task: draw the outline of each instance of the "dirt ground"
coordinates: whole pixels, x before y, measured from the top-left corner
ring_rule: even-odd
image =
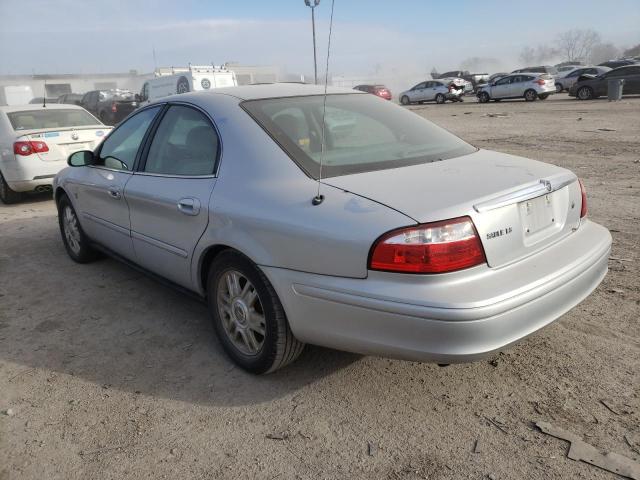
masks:
[[[254,377],[234,367],[215,340],[205,306],[109,258],[86,266],[75,264],[67,257],[59,237],[55,209],[50,197],[34,197],[18,205],[0,207],[0,479],[121,479],[125,478],[332,479],[611,479],[620,477],[590,465],[565,458],[569,444],[539,432],[531,422],[545,420],[579,435],[594,446],[640,460],[640,272],[640,97],[609,104],[606,100],[579,102],[560,95],[543,102],[469,103],[410,107],[480,147],[526,156],[570,168],[584,179],[589,197],[589,217],[611,229],[614,241],[609,275],[587,300],[555,323],[499,355],[480,362],[446,367],[354,355],[310,346],[295,364],[270,376]]]

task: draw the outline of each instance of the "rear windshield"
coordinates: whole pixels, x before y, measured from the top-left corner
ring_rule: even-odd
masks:
[[[326,102],[324,155],[321,144],[322,130],[323,95],[290,97],[245,101],[242,106],[272,137],[307,174],[317,179],[319,175],[321,157],[323,158],[322,177],[331,177],[387,169],[439,161],[475,152],[476,148],[418,115],[374,96],[358,94],[329,94]]]
[[[48,110],[43,109],[39,110],[29,110],[13,112],[8,112],[7,115],[14,130],[25,130],[55,128],[63,128],[96,125],[100,125],[100,122],[86,111],[78,109],[52,109]]]

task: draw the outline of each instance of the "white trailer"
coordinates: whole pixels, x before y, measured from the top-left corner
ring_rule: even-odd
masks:
[[[13,86],[9,85],[7,86],[0,86],[0,106],[4,106],[27,105],[34,97],[34,95],[31,87],[26,85],[21,85]]]
[[[155,78],[146,81],[143,85],[140,94],[140,103],[147,103],[152,100],[172,95],[195,91],[199,91],[232,86],[237,86],[236,74],[223,66],[216,66],[212,65],[204,66],[195,66],[189,65],[188,67],[174,68],[160,68],[155,71]]]

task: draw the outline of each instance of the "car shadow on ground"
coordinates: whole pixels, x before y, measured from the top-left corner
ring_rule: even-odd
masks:
[[[76,264],[69,259],[61,243],[54,219],[50,216],[4,221],[0,253],[0,269],[3,273],[0,289],[0,358],[15,365],[7,374],[10,382],[19,382],[22,375],[50,376],[53,372],[81,377],[101,387],[203,404],[237,405],[252,404],[290,395],[358,361],[361,356],[317,347],[308,346],[296,363],[270,375],[254,376],[236,367],[223,352],[212,329],[207,309],[204,303],[174,290],[117,261],[107,258],[85,265]]]

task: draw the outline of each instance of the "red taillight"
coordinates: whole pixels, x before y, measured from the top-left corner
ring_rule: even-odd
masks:
[[[546,84],[545,80],[539,79],[534,82],[541,86]]]
[[[582,218],[586,216],[588,211],[587,202],[586,190],[584,186],[583,181],[579,178],[579,182],[581,194],[581,203],[582,201],[581,208],[580,217]]]
[[[14,154],[22,156],[28,156],[34,153],[39,153],[48,152],[49,149],[46,143],[42,141],[18,141],[14,143]]]
[[[468,217],[461,217],[455,219],[408,227],[392,231],[382,236],[374,243],[370,256],[369,269],[385,271],[411,273],[439,273],[450,272],[478,265],[486,262],[483,249],[472,220]]]
[[[118,112],[117,111],[117,104],[114,102],[113,102],[111,107],[111,111],[114,113]]]

